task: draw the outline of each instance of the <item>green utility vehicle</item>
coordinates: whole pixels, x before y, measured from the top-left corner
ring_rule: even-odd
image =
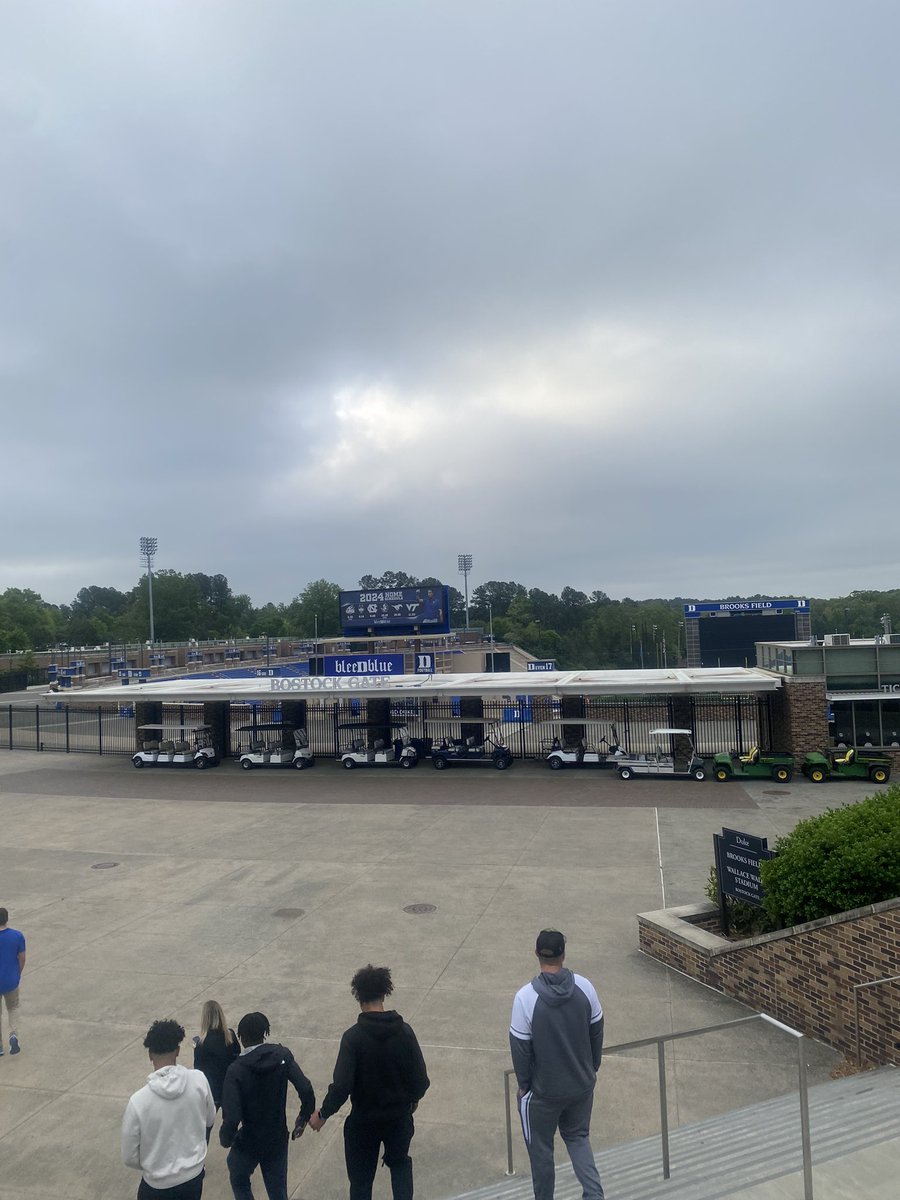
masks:
[[[784,783],[788,782],[792,779],[794,767],[794,755],[770,752],[761,752],[759,747],[753,747],[749,754],[741,756],[735,753],[721,753],[714,756],[713,765],[713,775],[719,782],[735,778],[757,778],[772,779]]]
[[[865,751],[851,747],[843,753],[828,751],[824,753],[814,752],[807,754],[802,765],[802,771],[812,782],[819,783],[829,779],[867,779],[876,783],[885,783],[890,780],[892,761],[888,755]]]

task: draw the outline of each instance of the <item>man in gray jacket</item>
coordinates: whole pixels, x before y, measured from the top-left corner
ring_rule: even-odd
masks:
[[[530,1160],[535,1200],[553,1200],[555,1180],[553,1142],[557,1128],[565,1143],[577,1178],[583,1188],[583,1200],[603,1200],[604,1194],[588,1137],[596,1076],[601,1061],[604,1017],[594,985],[564,966],[566,938],[557,930],[544,930],[538,935],[535,949],[541,972],[515,995],[510,1028],[510,1044],[518,1088],[519,1111]]]

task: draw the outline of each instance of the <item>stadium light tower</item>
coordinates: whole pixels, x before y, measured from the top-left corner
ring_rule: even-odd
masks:
[[[472,568],[473,564],[473,556],[470,554],[460,554],[458,557],[458,571],[464,575],[465,601],[466,630],[469,631],[469,607],[468,584],[468,575]]]
[[[140,551],[142,559],[146,561],[148,582],[149,616],[150,622],[150,639],[152,645],[155,641],[154,614],[153,607],[152,578],[153,561],[157,553],[158,541],[157,537],[140,537]]]

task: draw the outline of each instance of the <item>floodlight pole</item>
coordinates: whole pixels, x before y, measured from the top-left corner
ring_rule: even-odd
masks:
[[[155,643],[154,613],[153,608],[152,577],[152,566],[158,547],[158,539],[154,537],[140,537],[140,550],[142,558],[146,560],[148,580],[148,599],[149,605],[150,639],[151,644]]]
[[[492,604],[488,603],[489,613],[489,631],[491,646],[491,672],[493,673],[495,669],[495,649],[493,629]]]
[[[465,601],[465,626],[467,633],[470,627],[469,614],[468,575],[472,568],[473,562],[473,556],[470,554],[458,554],[458,571],[464,575]]]

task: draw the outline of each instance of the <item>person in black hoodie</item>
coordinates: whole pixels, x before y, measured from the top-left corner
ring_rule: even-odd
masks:
[[[285,1111],[288,1081],[294,1086],[301,1100],[301,1108],[293,1129],[293,1139],[301,1136],[315,1109],[315,1096],[312,1086],[287,1048],[281,1045],[264,1043],[271,1027],[264,1014],[256,1012],[244,1015],[237,1028],[243,1050],[226,1071],[222,1096],[222,1124],[219,1135],[222,1146],[229,1148],[227,1162],[234,1200],[253,1200],[251,1174],[259,1165],[269,1200],[287,1200],[288,1133]]]
[[[330,1088],[320,1109],[310,1119],[310,1126],[317,1131],[350,1098],[353,1106],[344,1126],[345,1159],[350,1186],[350,1200],[371,1200],[380,1147],[384,1146],[383,1163],[390,1169],[393,1200],[413,1200],[413,1172],[409,1149],[414,1132],[413,1112],[430,1085],[423,1056],[412,1028],[394,1011],[384,1011],[384,1000],[394,989],[389,968],[368,965],[354,975],[350,988],[361,1009],[357,1023],[343,1034]]]
[[[216,1001],[210,1000],[204,1003],[201,1014],[201,1036],[194,1039],[194,1067],[205,1075],[209,1083],[216,1111],[221,1107],[225,1075],[231,1062],[239,1056],[241,1048],[236,1034],[229,1027],[222,1008]]]

